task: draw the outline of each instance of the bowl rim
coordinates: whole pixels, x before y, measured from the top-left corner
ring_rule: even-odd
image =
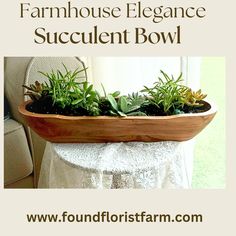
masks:
[[[32,102],[32,100],[28,100],[21,103],[18,107],[18,111],[23,115],[29,117],[41,118],[54,119],[72,120],[76,120],[80,119],[81,120],[99,120],[97,119],[104,120],[113,120],[117,119],[130,120],[158,120],[162,119],[163,120],[180,118],[185,117],[195,117],[212,115],[216,113],[217,112],[217,108],[215,103],[204,100],[204,102],[210,105],[210,109],[204,112],[196,113],[187,113],[174,115],[164,116],[128,116],[124,117],[116,116],[69,116],[57,114],[44,114],[31,112],[25,109],[26,105]]]

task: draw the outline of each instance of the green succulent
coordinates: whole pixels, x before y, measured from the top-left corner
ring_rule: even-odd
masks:
[[[56,72],[53,70],[49,73],[39,72],[49,80],[49,85],[46,81],[45,83],[44,90],[47,90],[49,95],[52,97],[53,103],[53,104],[58,106],[59,107],[64,108],[71,105],[73,102],[77,97],[77,93],[81,92],[80,91],[81,85],[83,86],[83,82],[79,82],[80,78],[82,78],[78,75],[86,70],[87,69],[80,69],[82,70],[77,69],[73,71],[68,70],[66,66],[63,64],[65,71],[65,72],[58,70]]]
[[[199,90],[195,92],[182,84],[182,74],[176,79],[172,76],[167,75],[165,72],[161,71],[161,77],[158,77],[158,81],[154,83],[153,87],[144,86],[144,88],[141,92],[145,94],[133,93],[126,96],[121,96],[119,91],[107,94],[103,85],[102,88],[105,96],[101,96],[88,81],[81,81],[81,77],[80,74],[86,70],[86,68],[81,70],[77,69],[73,71],[68,70],[66,66],[63,63],[64,71],[56,70],[49,73],[39,72],[49,80],[47,82],[41,83],[37,81],[29,86],[23,85],[27,90],[26,95],[30,96],[33,101],[36,101],[35,106],[40,106],[40,102],[43,102],[40,110],[48,112],[44,109],[48,108],[57,114],[63,114],[86,115],[95,116],[102,115],[125,116],[167,115],[180,114],[187,112],[193,112],[199,109],[197,108],[205,105],[202,100],[207,96]]]
[[[128,99],[131,105],[132,104],[134,106],[136,105],[141,106],[147,104],[147,100],[145,96],[141,95],[137,92],[136,93],[132,92],[134,93],[128,95]]]
[[[140,109],[142,105],[144,102],[145,101],[132,98],[125,96],[121,96],[117,99],[115,99],[113,95],[109,94],[107,97],[107,98],[111,105],[112,109],[111,108],[110,113],[111,115],[128,116],[146,116],[146,114],[140,111]]]
[[[37,80],[34,86],[32,83],[29,87],[25,85],[23,86],[29,90],[24,94],[30,96],[33,101],[39,100],[44,95],[50,96],[52,99],[53,105],[61,109],[65,109],[69,108],[71,110],[82,109],[89,115],[93,115],[95,116],[100,114],[100,111],[98,103],[98,96],[97,92],[93,89],[93,85],[90,85],[88,81],[80,81],[81,77],[79,75],[86,70],[86,68],[81,70],[77,69],[73,71],[68,70],[66,66],[63,64],[65,71],[63,72],[59,70],[55,71],[52,70],[50,73],[39,72],[49,80],[41,84]]]
[[[99,102],[99,98],[98,93],[94,90],[93,89],[93,85],[91,85],[86,81],[81,83],[78,86],[75,93],[71,94],[72,99],[73,98],[71,103],[72,109],[82,108],[86,110],[87,111],[89,115],[96,116],[100,115]]]
[[[162,77],[163,78],[159,77],[157,82],[154,83],[154,87],[150,88],[146,86],[144,86],[143,92],[147,93],[147,98],[151,104],[153,104],[159,109],[163,110],[163,112],[167,115],[173,114],[176,109],[180,109],[180,110],[184,107],[185,101],[183,94],[184,95],[188,89],[187,87],[181,84],[182,80],[182,72],[179,76],[176,80],[175,80],[173,76],[169,77],[165,72],[161,71]]]

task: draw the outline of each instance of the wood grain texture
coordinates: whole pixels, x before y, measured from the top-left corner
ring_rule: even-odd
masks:
[[[216,110],[212,105],[210,110],[202,113],[188,114],[184,114],[169,116],[140,116],[118,117],[99,116],[95,117],[83,116],[71,116],[55,115],[39,114],[30,112],[25,109],[26,104],[32,101],[27,101],[20,105],[18,109],[19,111],[24,117],[29,127],[33,129],[38,135],[48,141],[58,143],[89,143],[112,142],[123,142],[140,141],[145,142],[168,141],[183,141],[191,139],[195,136],[210,123],[216,113]]]

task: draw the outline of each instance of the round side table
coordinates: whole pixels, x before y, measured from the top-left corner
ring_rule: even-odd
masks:
[[[154,188],[188,188],[191,186],[192,158],[193,154],[190,141],[186,142],[163,142],[147,143],[143,142],[115,143],[79,144],[71,144],[47,143],[42,163],[38,186],[40,188],[99,188],[106,189],[129,188],[156,189]]]

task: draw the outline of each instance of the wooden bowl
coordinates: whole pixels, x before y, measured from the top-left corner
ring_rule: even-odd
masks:
[[[210,108],[208,111],[200,113],[175,115],[169,116],[137,116],[119,117],[99,116],[95,117],[85,116],[68,116],[49,114],[39,114],[30,112],[25,109],[26,105],[32,101],[26,101],[18,107],[19,112],[22,114],[29,127],[33,129],[36,133],[47,141],[59,143],[89,143],[112,142],[125,142],[138,141],[145,142],[168,141],[183,141],[188,140],[194,137],[210,123],[216,113],[215,107],[209,104]]]

